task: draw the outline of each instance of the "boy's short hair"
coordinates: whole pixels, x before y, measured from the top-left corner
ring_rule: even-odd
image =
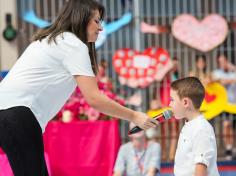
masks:
[[[205,95],[205,91],[204,87],[200,81],[197,77],[187,77],[185,78],[179,79],[171,83],[171,89],[172,89],[177,92],[177,94],[180,98],[181,99],[185,97],[187,97],[191,99],[193,104],[196,109],[199,109],[201,105]]]

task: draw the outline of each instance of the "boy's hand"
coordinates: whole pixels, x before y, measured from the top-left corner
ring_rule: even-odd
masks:
[[[196,163],[195,172],[194,176],[207,176],[207,166],[203,164],[199,163],[197,165]]]
[[[150,128],[154,127],[158,125],[158,121],[152,118],[148,117],[145,113],[135,111],[137,112],[134,113],[134,117],[132,121],[132,122],[141,128],[145,130],[149,129]]]

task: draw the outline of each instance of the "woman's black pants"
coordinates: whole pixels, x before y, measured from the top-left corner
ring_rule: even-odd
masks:
[[[45,163],[44,154],[43,140],[42,135],[42,131],[39,124],[34,115],[29,108],[22,106],[15,107],[0,111],[0,146],[6,154],[8,158],[11,167],[15,176],[48,176],[47,168]]]

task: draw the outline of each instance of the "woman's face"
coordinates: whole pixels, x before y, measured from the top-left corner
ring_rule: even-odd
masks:
[[[87,28],[87,36],[88,42],[95,42],[97,39],[99,32],[102,31],[102,27],[100,21],[100,15],[98,10],[95,10],[93,16],[89,22]]]

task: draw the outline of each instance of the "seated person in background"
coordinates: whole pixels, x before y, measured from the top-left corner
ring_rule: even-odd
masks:
[[[191,71],[190,70],[189,76],[193,76],[199,78],[202,83],[204,86],[211,82],[211,76],[210,72],[207,71],[206,60],[206,59],[205,55],[197,55],[196,58],[196,68]]]
[[[228,99],[230,103],[236,103],[236,92],[235,94],[236,88],[236,66],[229,62],[226,55],[220,54],[219,56],[218,54],[217,60],[218,68],[214,70],[213,69],[212,77],[213,81],[217,81],[223,85],[226,88],[228,96]]]
[[[160,170],[160,164],[161,152],[160,145],[156,142],[152,142],[148,143],[144,130],[140,132],[130,136],[131,140],[131,141],[121,146],[118,154],[117,157],[114,169],[114,176],[156,176],[157,174]],[[134,124],[130,123],[130,129],[134,127]]]
[[[226,54],[219,54],[217,58],[217,60],[218,68],[214,70],[213,69],[212,78],[213,81],[217,81],[222,84],[225,88],[227,92],[228,100],[229,103],[236,104],[236,66],[231,63],[228,59]],[[235,114],[223,113],[222,118],[223,116],[223,137],[225,149],[225,159],[228,160],[232,160],[233,156],[233,150],[234,138],[233,131],[235,127],[236,122],[235,118],[236,116]]]

